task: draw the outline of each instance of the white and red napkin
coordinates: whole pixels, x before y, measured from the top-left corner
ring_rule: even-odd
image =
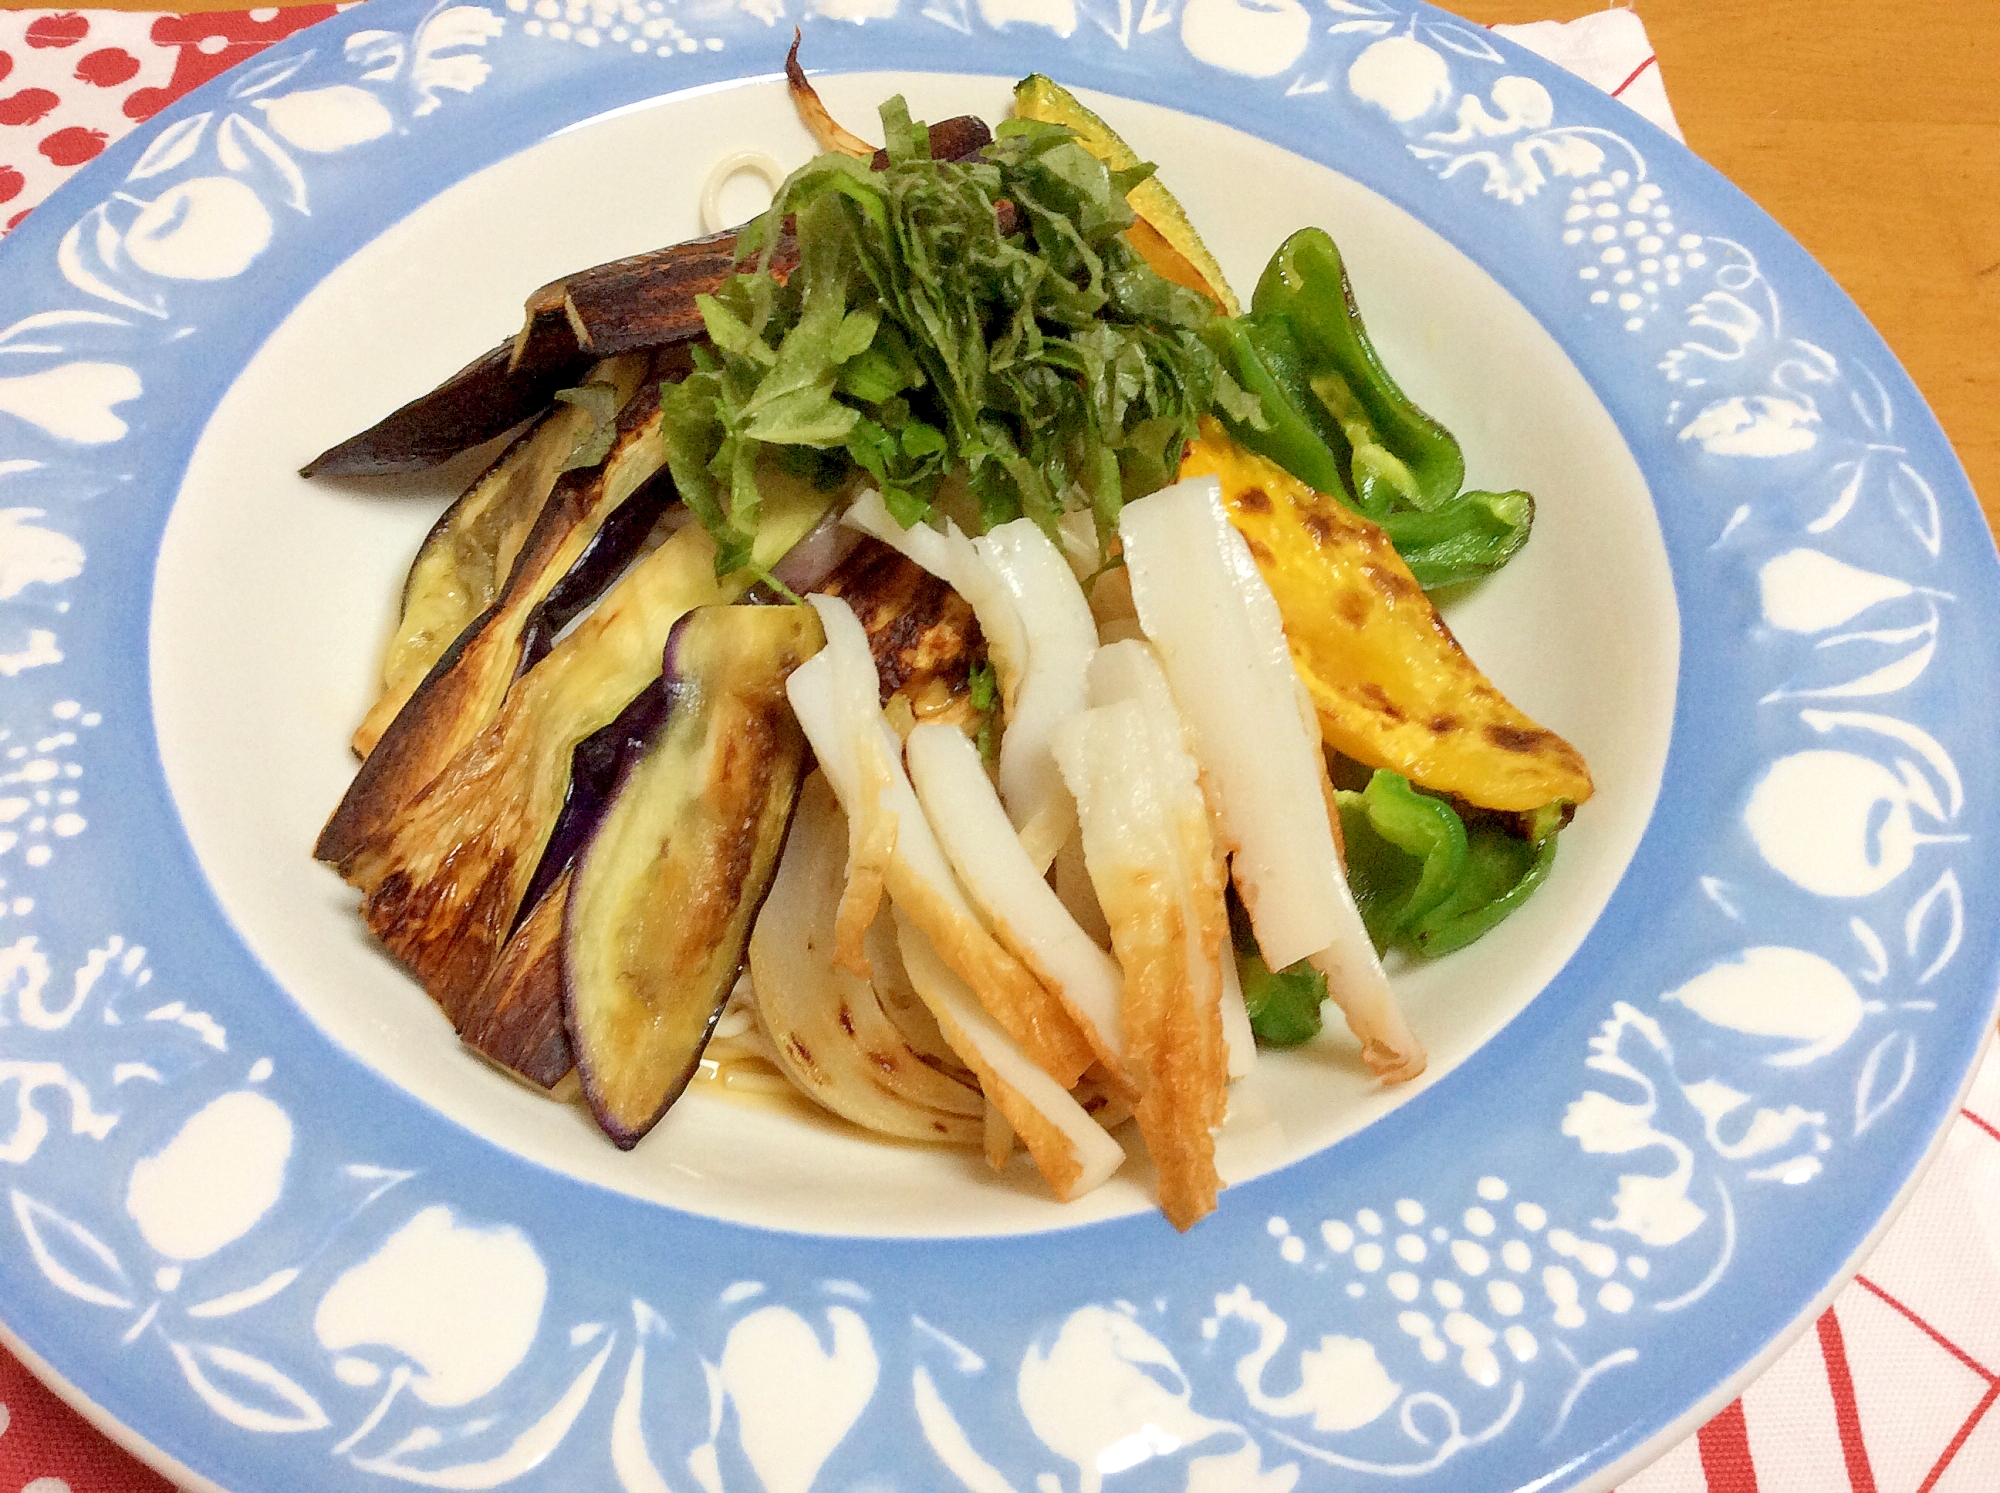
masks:
[[[1826,1313],[1731,1406],[1618,1491],[1632,1493],[2000,1493],[2000,1150],[2000,1052],[1990,1056],[1935,1168],[1861,1274]],[[12,227],[74,170],[181,94],[337,8],[328,4],[180,16],[96,11],[0,11],[0,233]],[[0,1350],[0,1493],[167,1493],[170,1485],[119,1451]],[[1675,136],[1680,136],[1644,25],[1632,10],[1610,9],[1568,23],[1542,22],[1493,29],[1602,88]]]
[[[82,164],[175,99],[274,42],[335,13],[336,5],[323,4],[180,16],[112,11],[0,11],[0,234],[13,227]],[[0,1482],[0,1493],[15,1492]]]

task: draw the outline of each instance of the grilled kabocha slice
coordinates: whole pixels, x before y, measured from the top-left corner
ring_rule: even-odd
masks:
[[[1241,309],[1219,266],[1191,224],[1183,208],[1156,176],[1148,175],[1129,191],[1126,199],[1138,218],[1124,236],[1160,276],[1209,297],[1223,314],[1235,317]],[[1140,167],[1140,158],[1111,127],[1067,90],[1042,74],[1033,74],[1017,83],[1014,96],[1015,113],[1021,118],[1062,125],[1074,131],[1083,147],[1116,173]]]
[[[1454,795],[1479,808],[1565,820],[1594,790],[1588,770],[1577,749],[1518,710],[1467,656],[1381,528],[1234,441],[1214,420],[1203,419],[1201,438],[1188,446],[1180,475],[1217,477],[1223,501],[1279,606],[1292,659],[1314,705],[1326,745],[1365,766],[1388,769],[1429,790]]]
[[[451,644],[498,599],[523,545],[558,479],[567,471],[601,463],[600,436],[615,430],[616,413],[632,399],[649,367],[648,357],[629,355],[599,363],[589,371],[581,387],[513,441],[501,456],[438,518],[413,561],[403,587],[399,616],[384,651],[381,694],[353,739],[357,755],[366,758],[390,721]]]
[[[381,732],[314,848],[319,860],[341,863],[390,825],[396,816],[496,715],[536,644],[560,630],[630,559],[674,494],[664,477],[664,447],[659,435],[659,387],[648,382],[621,414],[614,447],[599,467],[564,474],[545,503],[497,601],[462,631],[383,730],[374,712],[358,734]]]
[[[563,1010],[583,1089],[602,1129],[623,1149],[637,1144],[683,1091],[742,967],[751,926],[775,872],[802,776],[806,745],[786,697],[784,681],[824,640],[816,613],[801,606],[703,606],[679,620],[666,647],[663,672],[668,704],[650,733],[628,754],[596,829],[571,868],[562,941]]]
[[[704,528],[689,524],[630,568],[604,599],[508,691],[496,717],[458,751],[426,787],[337,863],[343,876],[364,892],[363,916],[384,944],[409,967],[461,1030],[510,932],[565,801],[575,746],[613,720],[658,676],[661,652],[673,623],[693,607],[734,601],[751,577],[751,570],[717,578],[715,547]],[[809,485],[769,483],[752,568],[765,570],[810,529],[827,506],[827,496]]]

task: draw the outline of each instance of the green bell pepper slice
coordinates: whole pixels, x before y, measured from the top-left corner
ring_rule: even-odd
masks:
[[[1533,497],[1524,492],[1459,491],[1465,468],[1456,438],[1406,397],[1383,366],[1361,321],[1338,249],[1325,231],[1308,228],[1289,238],[1264,271],[1249,316],[1215,319],[1203,333],[1221,362],[1263,409],[1260,424],[1222,415],[1233,436],[1321,492],[1334,495],[1382,527],[1425,590],[1472,581],[1499,569],[1527,542],[1534,515]]]
[[[1347,433],[1353,453],[1353,493],[1365,513],[1403,504],[1423,512],[1446,505],[1461,491],[1465,465],[1457,439],[1404,394],[1382,362],[1363,326],[1339,249],[1326,231],[1307,227],[1289,237],[1267,265],[1252,298],[1253,313],[1285,315],[1297,339],[1315,396]]]
[[[1404,933],[1451,895],[1464,873],[1468,851],[1465,825],[1447,802],[1415,791],[1404,776],[1378,769],[1362,792],[1338,794],[1347,844],[1351,886],[1361,872],[1355,898],[1369,932],[1379,949],[1400,942]]]
[[[1449,802],[1414,790],[1399,774],[1378,769],[1361,792],[1338,792],[1350,887],[1372,940],[1380,951],[1399,946],[1428,957],[1438,957],[1472,943],[1517,910],[1546,879],[1553,864],[1557,836],[1553,828],[1539,840],[1526,840],[1496,825],[1480,822],[1468,827]]]
[[[1296,342],[1288,326],[1278,319],[1215,318],[1203,333],[1219,360],[1244,390],[1259,399],[1265,423],[1260,429],[1218,412],[1237,440],[1275,462],[1319,492],[1348,497],[1342,459],[1316,427],[1302,394],[1308,390]]]
[[[1412,930],[1417,951],[1429,957],[1439,957],[1473,943],[1514,912],[1544,883],[1554,864],[1558,836],[1552,833],[1537,843],[1518,838],[1496,827],[1483,825],[1469,830],[1468,865],[1454,893],[1417,923]]]
[[[1469,581],[1498,571],[1526,542],[1532,525],[1535,503],[1530,494],[1518,490],[1501,493],[1472,490],[1460,494],[1449,503],[1427,512],[1393,512],[1376,519],[1425,591]]]
[[[1252,1031],[1259,1043],[1276,1048],[1296,1047],[1317,1036],[1322,1028],[1321,1006],[1326,998],[1326,976],[1303,961],[1283,971],[1273,972],[1255,952],[1237,954],[1239,977]]]
[[[1318,1035],[1323,1023],[1321,1007],[1327,998],[1326,976],[1303,960],[1282,971],[1272,971],[1261,956],[1245,910],[1232,892],[1228,899],[1230,926],[1242,993],[1254,1036],[1260,1044],[1281,1049],[1300,1045]]]

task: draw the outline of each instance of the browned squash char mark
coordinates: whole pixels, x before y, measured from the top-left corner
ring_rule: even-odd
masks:
[[[1379,527],[1233,441],[1213,420],[1203,420],[1202,437],[1188,447],[1181,475],[1217,477],[1225,505],[1277,601],[1294,662],[1314,704],[1326,744],[1359,764],[1395,770],[1419,785],[1489,809],[1521,814],[1559,803],[1579,804],[1593,792],[1588,770],[1575,748],[1516,709],[1474,666]]]

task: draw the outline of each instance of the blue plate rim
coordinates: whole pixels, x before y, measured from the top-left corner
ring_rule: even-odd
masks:
[[[6,251],[10,259],[17,260],[50,235],[62,232],[62,225],[81,219],[86,214],[78,213],[72,219],[73,203],[80,206],[96,188],[99,181],[108,182],[112,173],[121,168],[129,171],[140,163],[138,158],[141,151],[160,139],[166,130],[226,102],[250,75],[240,69],[206,86],[164,113],[146,127],[138,131],[127,141],[107,152],[98,164],[54,195],[16,235]],[[1768,231],[1758,241],[1758,248],[1773,251],[1773,272],[1785,281],[1788,291],[1802,281],[1809,287],[1808,301],[1814,296],[1824,299],[1830,294],[1835,300],[1834,312],[1853,310],[1826,275],[1773,224],[1721,177],[1682,152],[1680,157],[1673,154],[1677,149],[1667,138],[1635,119],[1618,118],[1615,127],[1627,137],[1635,137],[1646,144],[1648,159],[1657,158],[1663,150],[1675,170],[1700,182],[1707,193],[1720,199],[1728,210],[1719,215],[1725,218],[1748,211],[1762,221],[1763,228],[1775,231],[1775,238]],[[1496,53],[1500,77],[1525,78],[1535,83],[1554,108],[1554,118],[1573,117],[1587,120],[1593,117],[1600,119],[1607,118],[1605,101],[1579,82],[1559,75],[1545,65],[1531,59],[1508,44],[1487,41],[1487,49]],[[406,35],[414,37],[422,26],[432,19],[453,11],[464,12],[481,10],[478,6],[437,7],[426,13],[419,6],[394,0],[376,0],[368,9],[358,14],[352,13],[321,25],[292,39],[294,56],[305,41],[326,32],[326,40],[343,29],[349,34],[364,29],[360,22],[380,20],[386,23],[393,18],[402,18],[412,23],[406,27]],[[1360,24],[1394,15],[1397,28],[1407,25],[1407,35],[1414,40],[1422,27],[1422,36],[1461,56],[1449,42],[1437,40],[1454,30],[1453,19],[1426,8],[1389,7],[1384,5],[1344,4],[1334,7],[1337,14],[1352,17]],[[1920,423],[1930,417],[1894,358],[1856,312],[1848,317],[1850,333],[1858,329],[1856,336],[1867,354],[1886,370],[1887,384],[1880,373],[1875,375],[1876,387],[1885,391],[1892,390],[1900,399],[1914,400]],[[1944,470],[1940,474],[1933,464],[1924,469],[1940,477],[1933,487],[1933,498],[1937,488],[1959,489],[1967,500],[1971,495],[1962,474],[1932,420],[1929,429],[1919,431],[1925,461],[1934,464],[1941,454],[1944,460]],[[865,51],[851,39],[866,32],[873,43],[884,28],[872,24],[844,34],[838,25],[831,27],[835,35],[827,37],[829,54],[834,58],[837,70],[846,70],[845,66],[857,55],[866,56],[868,66],[896,66],[895,61],[884,61],[882,52],[870,48]],[[1902,1200],[1907,1196],[1922,1168],[1921,1160],[1904,1168],[1887,1213],[1879,1214],[1868,1232],[1868,1243],[1877,1237]],[[1755,1363],[1766,1359],[1776,1352],[1775,1339],[1767,1338],[1762,1346],[1738,1364],[1729,1374],[1733,1383],[1753,1373]],[[1012,33],[986,33],[982,39],[993,44],[993,50],[1007,56],[1020,50],[1020,43],[1009,38],[1020,35],[1023,29],[1017,26]],[[1459,231],[1471,231],[1462,226],[1473,221],[1473,214],[1462,219],[1454,218],[1451,223],[1438,223],[1428,216],[1424,218],[1452,241],[1471,252],[1471,246],[1461,242],[1457,235]],[[1979,519],[1973,544],[1975,552],[1979,549],[1979,537],[1984,539],[1983,555],[1976,556],[1990,564],[1993,552],[1991,534]],[[1979,1032],[1979,1045],[1990,1038],[1992,996],[1988,994],[1982,997],[1986,1002],[1986,1016],[1976,1028],[1967,1029]],[[443,97],[434,90],[430,97],[436,100],[435,113],[445,114],[464,100],[454,97]],[[1622,1469],[1626,1468],[1626,1458],[1620,1457],[1613,1463],[1601,1463],[1599,1473],[1590,1474],[1592,1483],[1608,1477],[1607,1467]],[[1942,1134],[1942,1124],[1933,1128],[1928,1140],[1919,1150],[1925,1155],[1932,1153]],[[1846,1263],[1835,1273],[1844,1277],[1858,1262],[1862,1247],[1847,1252]],[[1657,1429],[1646,1443],[1651,1450],[1661,1449],[1666,1431]],[[1732,436],[1726,417],[1717,429],[1717,438],[1726,443]],[[1989,954],[1986,964],[1988,975],[1983,990],[1990,993],[1996,985],[1990,974],[1994,962]],[[1796,1316],[1787,1332],[1796,1332],[1810,1316]],[[1366,117],[1366,112],[1359,101],[1350,104],[1350,114]],[[1368,175],[1361,174],[1356,177],[1381,192],[1382,186]],[[1338,55],[1337,61],[1350,61],[1358,49],[1358,45]],[[1619,419],[1621,430],[1626,428],[1630,417],[1614,409],[1614,417]],[[1961,1084],[1970,1080],[1971,1070],[1969,1055],[1961,1076]],[[1481,103],[1500,107],[1499,94],[1495,93]],[[634,1336],[643,1343],[647,1330],[642,1326],[634,1329]],[[815,42],[826,35],[827,26],[815,27]],[[1031,1350],[1038,1353],[1047,1345],[1036,1337]],[[1458,95],[1460,104],[1467,97],[1478,99],[1478,93],[1474,91]],[[1831,1293],[1832,1287],[1827,1287],[1814,1295],[1817,1300]],[[1911,1150],[1908,1142],[1916,1137],[1913,1133],[1905,1137],[1904,1152]],[[488,47],[485,55],[499,56],[501,49]],[[1946,1124],[1953,1109],[1946,1108],[1940,1113]],[[1963,502],[1956,495],[1948,492],[1947,502]],[[1098,1225],[1081,1230],[1085,1233],[1102,1232]],[[1324,50],[1327,44],[1316,35],[1312,40]],[[1102,68],[1108,65],[1100,57],[1091,64]],[[1095,85],[1106,86],[1096,75],[1089,80]],[[1597,1450],[1600,1454],[1608,1449],[1609,1443],[1600,1443]],[[269,63],[268,58],[265,64],[255,63],[250,65],[252,72]],[[1433,123],[1434,108],[1423,118]],[[1087,41],[1093,40],[1085,29],[1079,32]],[[1391,113],[1387,105],[1378,105],[1381,113]],[[1972,517],[1979,518],[1976,502],[1972,507]],[[1534,100],[1530,96],[1526,101],[1533,114]],[[1675,735],[1678,741],[1681,727],[1677,718]],[[1395,201],[1403,202],[1404,198],[1385,192]],[[1683,670],[1687,668],[1688,653],[1683,653]],[[1756,413],[1746,405],[1744,412],[1746,416]],[[825,1309],[822,1302],[816,1307],[824,1317]],[[20,1216],[21,1203],[16,1201],[16,1215]],[[1757,428],[1753,420],[1749,428],[1754,435]],[[908,29],[913,32],[918,29],[914,21]],[[967,68],[972,71],[989,71],[984,68]],[[1406,168],[1408,164],[1397,157],[1398,163]],[[1267,1440],[1262,1444],[1268,1449],[1273,1443]],[[928,40],[937,40],[929,33],[924,33]],[[1776,398],[1759,395],[1744,398]],[[1904,1089],[1897,1089],[1897,1099],[1903,1094]],[[1122,91],[1111,85],[1107,91]],[[1718,192],[1718,187],[1727,187],[1727,192]],[[1014,69],[1002,68],[998,72],[1005,73]],[[471,44],[487,48],[485,42]],[[1781,414],[1777,417],[1781,425],[1785,417]],[[1502,132],[1499,138],[1506,139],[1508,132]],[[1252,1439],[1246,1431],[1246,1445]],[[1626,1456],[1638,1456],[1635,1449]],[[288,59],[282,57],[274,61],[281,63]],[[167,1139],[182,1133],[176,1130]],[[1378,33],[1360,33],[1374,37]],[[1535,303],[1530,301],[1531,309],[1536,309]],[[1133,96],[1146,97],[1142,92]],[[608,1345],[604,1351],[610,1353],[611,1349]],[[1436,53],[1437,46],[1429,48]],[[1349,169],[1344,163],[1340,169]]]

